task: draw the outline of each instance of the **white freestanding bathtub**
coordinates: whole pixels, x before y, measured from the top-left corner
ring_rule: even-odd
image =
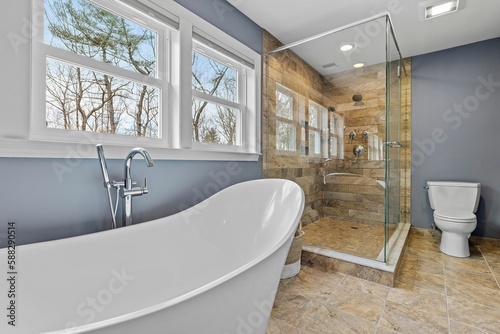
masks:
[[[288,250],[303,209],[304,197],[302,189],[290,180],[266,179],[244,182],[227,188],[201,203],[179,214],[132,226],[88,235],[16,247],[17,270],[15,286],[15,298],[8,298],[7,293],[11,287],[4,277],[0,282],[1,315],[0,333],[47,333],[192,334],[235,334],[264,333]],[[6,309],[12,299],[15,304],[15,327],[8,324],[10,311]],[[1,267],[7,267],[7,249],[0,249]]]

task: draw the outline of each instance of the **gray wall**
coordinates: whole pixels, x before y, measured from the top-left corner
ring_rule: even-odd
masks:
[[[111,221],[106,192],[102,184],[102,178],[97,159],[82,160],[59,180],[53,168],[54,163],[67,164],[62,159],[0,158],[0,248],[5,247],[7,222],[14,219],[17,223],[17,243],[22,244],[50,240],[100,231],[109,227]],[[139,181],[148,178],[150,194],[134,198],[134,220],[146,221],[175,213],[232,184],[261,177],[262,162],[156,161],[153,168],[146,168],[143,160],[133,162],[133,177]],[[2,33],[0,60],[2,67],[0,98],[2,105],[13,113],[29,113],[29,71],[30,67],[29,44],[20,39],[15,49],[7,37],[11,32],[21,36],[25,35],[27,21],[30,16],[30,0],[8,0],[7,9],[0,16],[0,25]],[[201,6],[198,14],[208,20],[220,20],[217,25],[254,49],[260,50],[262,43],[261,29],[232,7],[224,11],[218,1],[177,1],[181,3],[189,3],[190,7]],[[108,160],[108,167],[113,180],[123,179],[123,160]]]
[[[500,49],[500,38],[415,57],[412,62],[412,225],[430,229],[433,219],[425,187],[428,180],[449,180],[479,182],[482,186],[482,195],[477,215],[479,224],[473,235],[500,238]]]
[[[240,12],[225,0],[173,0],[209,22],[213,25],[249,47],[262,55],[262,29],[251,20]]]

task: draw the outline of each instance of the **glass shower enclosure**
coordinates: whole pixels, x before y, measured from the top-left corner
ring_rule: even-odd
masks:
[[[302,219],[306,247],[317,250],[329,250],[379,261],[386,262],[394,239],[405,219],[400,210],[408,199],[404,188],[405,178],[402,171],[405,155],[401,151],[405,128],[401,116],[405,103],[401,87],[407,79],[406,72],[389,15],[384,13],[285,46],[269,33],[264,32],[265,63],[264,67],[263,156],[263,177],[291,179],[302,187],[306,196],[306,207]]]

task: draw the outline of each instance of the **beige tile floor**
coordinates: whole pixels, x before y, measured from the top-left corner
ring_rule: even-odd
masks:
[[[305,234],[304,239],[305,244],[319,247],[370,259],[376,259],[381,251],[384,243],[384,227],[383,223],[365,223],[357,221],[339,220],[334,220],[330,218],[323,218],[304,227]],[[387,230],[389,238],[397,227],[395,224],[390,224]]]
[[[394,333],[500,333],[500,240],[471,237],[471,257],[465,259],[449,257],[439,251],[439,233],[412,228],[396,285],[392,288],[334,271],[328,272],[314,266],[304,267],[296,277],[281,281],[278,291],[266,334],[368,333],[384,334]]]

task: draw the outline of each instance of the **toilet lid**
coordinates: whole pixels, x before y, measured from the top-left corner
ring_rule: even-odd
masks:
[[[433,212],[435,217],[447,220],[452,220],[458,222],[468,222],[477,220],[475,214],[469,211],[461,210],[437,210]]]

